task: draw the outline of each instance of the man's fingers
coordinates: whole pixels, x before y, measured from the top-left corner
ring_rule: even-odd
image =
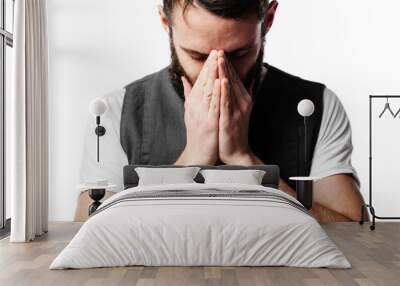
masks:
[[[228,73],[226,67],[226,61],[225,54],[223,51],[219,51],[218,54],[218,76],[220,79],[227,78],[228,78]]]
[[[253,91],[255,83],[255,79],[252,79],[251,83],[249,87],[248,93],[251,98],[253,98]]]
[[[212,61],[209,65],[209,72],[207,81],[203,91],[204,96],[208,98],[209,99],[211,99],[212,96],[214,91],[215,83],[216,78],[217,80],[218,74],[218,65],[216,60],[214,61]]]
[[[212,98],[210,103],[209,112],[212,116],[219,117],[220,113],[221,92],[221,81],[220,79],[216,79],[214,82],[214,85]]]
[[[192,87],[191,83],[187,80],[185,76],[182,76],[181,79],[183,84],[184,90],[185,99],[187,99],[190,93],[191,93]]]
[[[210,71],[210,65],[212,62],[217,60],[217,51],[213,50],[212,50],[206,61],[203,66],[202,70],[201,70],[197,80],[196,82],[196,86],[198,84],[202,87],[204,87],[207,83],[208,78]]]
[[[236,80],[240,79],[232,65],[232,64],[226,56],[225,58],[225,65],[227,74],[229,79],[232,80]]]
[[[237,72],[229,61],[228,60],[226,65],[229,72],[229,74],[232,78],[233,86],[234,84],[234,94],[235,98],[238,102],[242,102],[246,100],[251,100],[251,97],[249,93],[244,86],[242,81],[241,81],[240,77]]]
[[[237,74],[229,60],[223,51],[219,51],[218,56],[219,56],[218,60],[219,66],[219,77],[222,78],[227,78],[229,82],[229,86],[230,86],[228,97],[231,102],[231,106],[236,106],[239,101],[240,103],[240,98],[236,98],[240,96],[241,96],[241,91],[239,86],[238,83],[241,83],[240,77]]]
[[[229,60],[225,57],[225,61],[226,71],[227,72],[230,84],[230,89],[231,101],[235,106],[243,100],[242,91],[240,88],[241,80],[233,66]]]
[[[221,107],[221,111],[220,115],[222,124],[227,124],[229,121],[231,117],[232,113],[232,102],[230,94],[230,88],[231,90],[230,84],[227,78],[223,78],[221,84],[221,101],[220,103]]]

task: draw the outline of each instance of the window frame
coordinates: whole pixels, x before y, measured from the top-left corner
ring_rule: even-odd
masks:
[[[6,6],[6,0],[0,0],[1,9],[0,34],[0,96],[0,237],[9,232],[10,228],[10,219],[6,219],[6,200],[5,177],[5,119],[6,84],[6,54],[7,46],[13,48],[13,39],[14,41],[13,33],[9,32],[6,28],[6,24],[7,16]],[[13,7],[12,12],[14,15],[15,0],[12,0]],[[12,14],[11,17],[15,17]]]

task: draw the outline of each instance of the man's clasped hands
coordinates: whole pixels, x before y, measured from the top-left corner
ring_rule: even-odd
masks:
[[[213,165],[219,160],[228,165],[248,165],[259,162],[248,145],[248,135],[249,123],[253,102],[251,93],[253,82],[250,88],[250,92],[245,88],[239,76],[224,52],[213,50],[208,56],[196,81],[193,86],[186,77],[182,77],[185,97],[185,112],[184,119],[186,127],[187,139],[185,148],[176,164],[185,165],[197,164],[206,165]]]

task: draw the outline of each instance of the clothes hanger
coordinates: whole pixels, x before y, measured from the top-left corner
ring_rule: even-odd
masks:
[[[397,115],[395,115],[390,106],[388,96],[387,99],[386,97],[387,101],[383,110],[379,117],[380,119],[386,111],[386,110],[390,110],[389,111],[393,117],[396,117],[400,110],[395,114]]]
[[[399,109],[394,116],[396,118],[400,113],[400,107]]]

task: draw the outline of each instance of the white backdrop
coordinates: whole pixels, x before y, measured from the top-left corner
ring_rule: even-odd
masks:
[[[88,105],[91,99],[119,88],[143,76],[156,71],[169,64],[169,49],[168,38],[161,26],[156,6],[157,0],[138,1],[126,0],[49,0],[48,4],[49,26],[50,70],[49,78],[50,84],[49,100],[50,124],[50,188],[49,208],[50,220],[72,220],[76,205],[80,160],[82,152],[84,128],[88,113]],[[399,69],[400,65],[400,39],[398,35],[400,1],[382,0],[378,2],[371,0],[337,1],[303,0],[281,0],[274,25],[267,38],[265,61],[286,71],[304,78],[324,83],[337,93],[344,105],[352,124],[354,149],[353,164],[360,175],[363,196],[367,199],[368,187],[368,94],[400,93]],[[379,215],[400,215],[400,188],[400,177],[396,173],[400,159],[400,152],[394,152],[400,138],[400,134],[395,132],[400,126],[400,119],[384,119],[378,122],[380,141],[374,151],[378,158],[374,176],[374,200]],[[385,103],[381,100],[375,112],[379,114]],[[396,110],[400,107],[400,101],[392,103]]]

